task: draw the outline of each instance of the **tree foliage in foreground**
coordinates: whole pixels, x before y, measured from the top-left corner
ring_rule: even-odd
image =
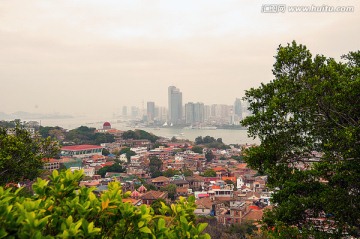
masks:
[[[300,237],[306,238],[311,237],[320,238],[339,237],[346,235],[360,236],[360,113],[360,51],[347,54],[342,57],[344,63],[321,55],[313,57],[307,47],[293,43],[284,47],[280,46],[277,51],[273,72],[275,79],[267,84],[262,84],[259,88],[247,90],[245,98],[250,104],[250,110],[254,114],[241,122],[248,127],[249,136],[258,136],[262,144],[258,147],[254,147],[246,152],[246,161],[251,167],[269,175],[268,184],[273,188],[280,189],[273,195],[274,210],[267,213],[264,219],[265,224],[270,228],[276,238],[291,238],[296,234]]]
[[[129,194],[123,195],[119,182],[113,182],[108,185],[109,190],[103,193],[99,198],[92,192],[94,188],[79,187],[79,181],[83,176],[83,171],[73,173],[69,170],[60,172],[54,171],[50,177],[50,181],[39,179],[33,184],[34,196],[30,197],[25,197],[18,195],[22,189],[15,190],[11,188],[7,189],[0,187],[0,238],[119,238],[210,238],[209,234],[201,234],[207,224],[203,223],[196,224],[193,212],[196,206],[193,197],[187,201],[183,198],[169,207],[162,203],[162,207],[158,209],[161,215],[154,215],[153,210],[145,205],[138,207],[121,200]]]
[[[10,182],[15,183],[25,180],[32,180],[40,175],[43,167],[43,163],[42,159],[53,157],[58,153],[59,149],[58,145],[49,138],[44,139],[39,137],[32,138],[29,132],[24,129],[18,124],[12,129],[0,128],[0,186]]]

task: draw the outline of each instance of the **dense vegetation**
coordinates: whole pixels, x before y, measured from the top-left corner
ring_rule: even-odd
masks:
[[[15,183],[26,180],[32,180],[39,176],[42,170],[43,163],[42,158],[49,158],[54,156],[58,153],[59,149],[57,144],[49,139],[37,138],[39,137],[32,138],[29,132],[24,129],[18,124],[10,132],[5,128],[0,127],[0,186],[11,182]]]
[[[136,129],[135,131],[129,130],[123,133],[122,136],[123,139],[146,139],[154,143],[159,139],[159,137],[153,134],[147,132],[143,130],[140,130]]]
[[[114,135],[107,133],[97,133],[96,128],[92,128],[85,126],[81,126],[77,128],[68,131],[58,126],[53,127],[51,126],[39,126],[39,134],[44,138],[50,137],[60,142],[64,142],[68,144],[90,144],[99,145],[102,143],[111,143],[115,141]]]
[[[162,173],[162,167],[163,163],[162,162],[158,157],[154,156],[152,157],[150,157],[149,167],[149,171],[150,173],[152,178],[153,178],[164,175]]]
[[[119,162],[115,162],[113,165],[109,166],[105,166],[98,170],[97,174],[100,175],[101,175],[102,178],[104,178],[107,172],[113,172],[122,173],[126,172],[126,168],[123,167]]]
[[[360,93],[360,52],[352,52],[342,57],[345,62],[339,62],[334,59],[319,55],[313,57],[307,47],[293,43],[278,48],[273,71],[275,79],[267,84],[262,84],[259,88],[247,90],[245,100],[250,102],[250,109],[253,115],[243,120],[242,124],[248,127],[249,136],[257,136],[261,141],[261,145],[248,150],[245,157],[250,166],[268,175],[268,186],[277,189],[273,197],[274,209],[266,215],[264,222],[276,238],[337,238],[347,235],[360,237]]]
[[[111,143],[115,141],[114,136],[114,135],[107,133],[97,133],[95,132],[96,128],[90,128],[85,126],[81,126],[77,128],[69,131],[65,134],[65,141],[72,142],[76,144],[92,144],[99,145],[102,143]]]
[[[225,149],[229,148],[229,146],[223,143],[221,138],[215,139],[214,137],[208,136],[203,137],[201,136],[197,136],[199,137],[195,138],[195,144],[198,145],[203,145],[208,148],[214,148]]]
[[[33,184],[34,196],[20,196],[21,189],[15,190],[11,188],[5,189],[0,186],[0,238],[89,238],[174,238],[210,238],[209,234],[201,234],[208,224],[204,223],[197,224],[193,212],[196,207],[192,196],[187,201],[182,197],[177,203],[170,206],[161,203],[161,208],[157,207],[157,212],[161,215],[155,215],[152,209],[144,205],[137,207],[121,199],[128,197],[128,192],[124,195],[118,182],[109,183],[108,190],[97,197],[93,192],[94,188],[79,187],[79,181],[83,176],[83,171],[78,171],[73,173],[69,170],[60,172],[54,171],[50,177],[50,181],[39,179]]]

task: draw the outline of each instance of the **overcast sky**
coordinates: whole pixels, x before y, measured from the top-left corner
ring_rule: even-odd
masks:
[[[159,0],[129,1],[119,0],[72,0],[66,1],[0,0],[0,112],[11,113],[17,111],[70,114],[77,115],[111,114],[119,111],[123,105],[141,106],[142,102],[153,101],[158,105],[167,106],[167,86],[174,85],[183,92],[183,103],[190,101],[203,102],[207,104],[232,104],[236,97],[244,96],[244,90],[272,80],[271,71],[277,47],[295,40],[307,46],[313,54],[321,54],[337,58],[342,54],[360,49],[360,0],[324,1],[320,0],[284,1],[288,5],[308,5],[355,6],[355,13],[261,13],[262,4],[276,3],[280,1],[260,0],[228,0],[193,0],[185,1]]]

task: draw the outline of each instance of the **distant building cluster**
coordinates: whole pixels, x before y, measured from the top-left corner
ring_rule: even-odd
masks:
[[[200,151],[195,150],[193,142],[182,140],[174,142],[166,138],[161,138],[154,142],[144,139],[125,139],[121,137],[123,132],[112,128],[110,122],[105,122],[102,128],[96,131],[100,133],[110,133],[118,136],[115,142],[98,145],[74,145],[62,147],[60,158],[44,159],[44,169],[51,171],[60,169],[83,170],[86,177],[80,184],[87,187],[96,187],[94,192],[98,195],[108,189],[107,184],[115,179],[121,183],[124,192],[131,191],[130,197],[124,201],[138,206],[143,204],[150,205],[160,198],[169,204],[180,197],[188,197],[192,194],[196,199],[196,205],[195,214],[217,218],[217,222],[224,225],[239,224],[245,221],[258,222],[262,217],[264,209],[271,208],[271,191],[266,187],[267,177],[258,175],[257,171],[251,170],[246,164],[239,160],[245,148],[251,145],[233,146],[227,149],[207,148],[205,144]],[[189,113],[191,120],[198,121],[202,120],[200,113],[204,110],[204,105],[200,103],[187,103],[185,112]],[[122,171],[111,171],[114,165],[122,166]],[[103,155],[104,150],[111,154]],[[132,155],[126,154],[130,150]],[[154,171],[154,165],[158,168]],[[212,154],[211,158],[206,156]]]
[[[146,109],[141,109],[138,107],[133,106],[131,107],[123,106],[121,116],[126,119],[137,120],[141,120],[145,122],[149,125],[166,126],[185,126],[199,128],[220,125],[239,125],[241,120],[249,114],[247,102],[243,102],[240,98],[236,98],[233,105],[219,104],[206,105],[201,102],[191,102],[183,103],[183,96],[181,90],[174,86],[168,86],[168,104],[167,108],[158,106],[152,101],[146,102]]]

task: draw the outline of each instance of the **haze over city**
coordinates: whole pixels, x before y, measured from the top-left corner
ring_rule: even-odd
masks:
[[[184,104],[190,101],[208,104],[233,104],[235,99],[244,96],[244,90],[259,86],[261,82],[267,83],[273,79],[271,71],[278,45],[289,43],[293,40],[306,45],[313,54],[321,54],[339,59],[340,55],[359,49],[360,35],[360,2],[355,0],[337,1],[326,1],[327,5],[354,6],[355,11],[346,13],[306,12],[261,13],[262,5],[270,3],[264,0],[250,1],[74,1],[18,1],[0,1],[0,82],[2,90],[0,96],[0,112],[10,113],[18,111],[80,115],[111,115],[115,112],[120,112],[123,105],[132,106],[140,106],[148,101],[154,101],[156,105],[167,106],[167,89],[171,84],[182,90]],[[287,4],[299,5],[324,4],[322,1],[286,1]]]

